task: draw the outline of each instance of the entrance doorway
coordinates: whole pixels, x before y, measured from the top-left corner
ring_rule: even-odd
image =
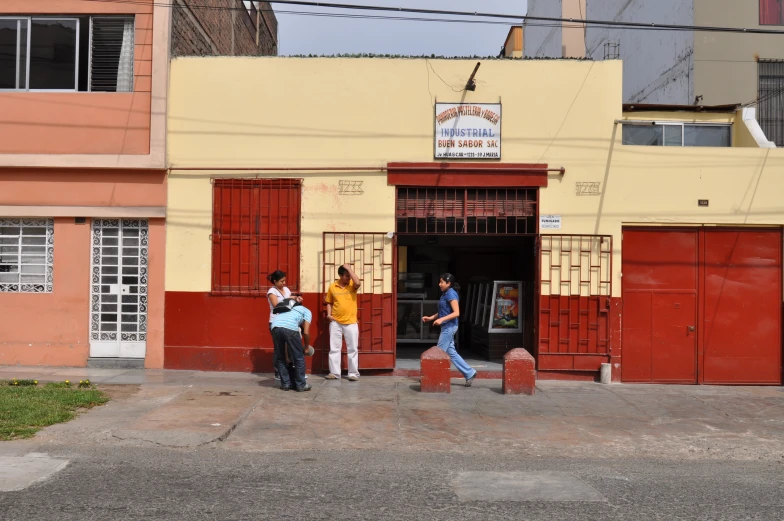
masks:
[[[398,236],[396,344],[399,358],[418,360],[423,351],[436,344],[440,329],[421,322],[422,316],[435,314],[440,296],[438,281],[441,274],[447,272],[454,274],[461,285],[460,300],[460,327],[456,341],[461,355],[498,362],[509,349],[523,346],[533,353],[535,322],[537,209],[538,188],[462,188],[398,187],[396,197],[396,231]],[[491,326],[491,301],[504,301],[504,325]],[[507,284],[499,289],[499,295],[493,294],[495,282]],[[487,307],[487,314],[476,314],[477,305]],[[511,299],[504,297],[513,294],[514,306],[510,307]]]
[[[440,275],[446,272],[454,274],[460,285],[460,324],[456,341],[458,350],[463,357],[498,362],[508,350],[522,346],[533,353],[535,317],[536,236],[497,236],[438,234],[434,235],[399,235],[398,240],[398,270],[396,338],[398,359],[418,360],[423,352],[437,343],[440,329],[429,324],[422,324],[422,316],[435,314],[440,296],[438,284]],[[494,297],[494,283],[502,281],[519,289],[519,310],[515,294],[515,327],[508,331],[498,328],[499,334],[491,332],[491,302]],[[477,313],[477,301],[485,308],[486,313]],[[476,299],[480,291],[483,298]]]
[[[624,312],[622,334],[623,355],[622,380],[628,382],[742,384],[781,384],[781,360],[782,234],[780,229],[694,228],[624,228],[622,258]]]
[[[90,339],[90,357],[144,358],[146,353],[147,323],[148,234],[148,221],[135,219],[94,219],[92,223],[92,247]]]

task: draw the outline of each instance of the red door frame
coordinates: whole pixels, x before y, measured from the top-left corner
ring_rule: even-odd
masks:
[[[458,162],[425,162],[421,163],[389,162],[387,166],[387,184],[393,186],[404,186],[416,188],[441,187],[450,188],[488,188],[535,189],[535,226],[534,235],[534,284],[535,288],[533,312],[533,340],[534,346],[531,353],[535,358],[538,352],[539,330],[539,303],[541,292],[541,279],[539,247],[540,237],[539,223],[540,211],[540,189],[548,187],[548,174],[550,170],[548,164],[488,163]],[[397,251],[395,247],[395,264],[393,268],[395,288],[395,324],[397,320],[396,315]],[[397,208],[397,190],[395,196],[395,208]],[[564,175],[564,170],[560,168],[560,175]]]

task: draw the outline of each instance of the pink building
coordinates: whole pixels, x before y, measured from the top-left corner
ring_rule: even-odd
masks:
[[[165,121],[171,9],[151,0],[123,3],[81,1],[5,0],[0,7],[0,229],[0,364],[86,366],[89,360],[126,359],[132,365],[163,367],[163,308],[166,187],[165,154]]]
[[[268,2],[202,0],[192,5],[217,7],[213,9],[191,9],[191,0],[136,0],[132,2],[99,2],[88,0],[4,0],[0,5],[0,298],[0,365],[29,365],[163,367],[164,259],[167,191],[166,128],[169,57],[195,55],[268,55],[277,53],[277,22]]]

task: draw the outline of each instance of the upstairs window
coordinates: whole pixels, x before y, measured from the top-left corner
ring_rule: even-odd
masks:
[[[759,0],[759,21],[760,25],[784,25],[784,0]]]
[[[31,91],[80,91],[131,92],[133,88],[134,17],[83,17],[0,17],[0,90]]]
[[[784,60],[765,60],[761,59],[757,61],[758,69],[758,87],[757,110],[757,119],[767,139],[774,142],[777,147],[784,147]]]
[[[622,143],[626,145],[647,146],[725,147],[731,147],[731,125],[723,124],[701,124],[671,123],[661,124],[652,122],[648,124],[624,124],[622,131]]]

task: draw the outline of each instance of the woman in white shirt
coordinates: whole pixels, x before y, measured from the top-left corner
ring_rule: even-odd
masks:
[[[291,292],[286,286],[286,275],[282,270],[278,270],[268,275],[267,280],[273,284],[267,292],[267,297],[270,308],[269,325],[271,333],[271,324],[274,317],[273,308],[283,299],[291,297]],[[273,366],[275,369],[274,379],[279,380],[280,376],[277,370],[276,356],[273,351]],[[297,294],[296,298],[298,302],[302,303],[302,297]]]

